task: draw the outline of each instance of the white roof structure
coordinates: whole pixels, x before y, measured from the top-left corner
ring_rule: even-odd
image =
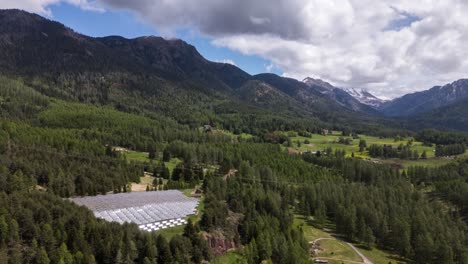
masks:
[[[186,224],[185,217],[196,213],[196,208],[198,205],[198,199],[185,196],[182,192],[175,190],[170,190],[166,191],[138,192],[113,194],[73,198],[70,200],[79,205],[85,206],[94,212],[95,216],[110,222],[126,223],[125,222],[138,224],[140,229],[147,231],[154,231],[170,227]]]

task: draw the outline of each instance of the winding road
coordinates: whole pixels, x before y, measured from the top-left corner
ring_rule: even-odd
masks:
[[[355,246],[350,243],[345,243],[349,246],[362,258],[364,264],[373,264],[373,262],[372,262],[363,255]]]
[[[373,262],[369,260],[366,256],[361,253],[355,246],[350,243],[346,242],[346,244],[354,250],[359,256],[362,260],[361,264],[373,264]],[[308,243],[316,244],[318,241],[323,240],[336,240],[341,242],[341,241],[334,238],[318,238]],[[326,258],[322,257],[318,257],[318,259],[326,259],[333,260],[337,260],[339,259]],[[353,263],[357,263],[358,262],[351,261],[345,261],[347,262]],[[344,261],[346,260],[338,260],[340,261]]]

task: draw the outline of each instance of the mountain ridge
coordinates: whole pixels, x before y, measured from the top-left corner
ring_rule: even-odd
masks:
[[[208,112],[213,114],[230,112],[225,107],[252,109],[266,113],[282,113],[286,119],[298,117],[335,123],[370,123],[377,122],[376,118],[387,124],[386,117],[395,118],[412,116],[450,105],[468,96],[468,80],[462,79],[444,86],[437,86],[427,91],[411,94],[383,103],[369,92],[364,90],[338,88],[325,81],[308,77],[301,81],[267,73],[252,75],[233,65],[209,61],[200,54],[195,47],[179,39],[166,39],[155,36],[146,36],[129,39],[119,36],[110,36],[95,38],[80,34],[60,23],[20,10],[0,10],[0,47],[4,52],[0,53],[0,73],[25,78],[39,91],[47,95],[84,102],[109,104],[124,110],[138,112],[142,110],[153,112],[180,112],[179,108],[184,108],[190,102],[201,106],[203,113],[196,114],[198,119],[208,119]],[[193,114],[185,114],[179,121],[186,123],[193,123]],[[171,102],[167,102],[167,98],[176,98]],[[263,84],[271,86],[272,90]],[[243,112],[246,116],[251,113]]]
[[[468,97],[468,79],[459,79],[459,80],[440,86],[435,86],[427,90],[408,94],[385,103],[379,109],[384,115],[392,117],[407,117],[429,112],[436,109],[454,104]]]
[[[182,40],[176,39],[169,40],[154,36],[146,36],[130,39],[118,36],[111,36],[95,38],[80,34],[60,23],[21,10],[0,10],[0,46],[5,52],[0,53],[0,73],[26,78],[34,88],[47,95],[63,99],[83,102],[109,104],[125,111],[139,112],[144,111],[163,113],[174,113],[180,122],[192,124],[200,120],[217,119],[213,115],[224,115],[222,119],[234,112],[246,119],[254,110],[259,116],[259,111],[271,119],[273,113],[282,115],[287,120],[298,118],[310,119],[312,124],[319,124],[318,120],[335,123],[338,118],[340,124],[348,122],[359,122],[367,115],[357,114],[360,109],[350,108],[326,97],[296,80],[275,76],[278,82],[269,85],[275,90],[266,89],[265,80],[260,80],[231,64],[212,62],[206,59],[191,45]],[[192,106],[197,110],[185,114],[180,110]],[[267,94],[260,92],[269,90]]]

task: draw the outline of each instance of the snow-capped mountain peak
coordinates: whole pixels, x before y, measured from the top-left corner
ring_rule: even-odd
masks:
[[[383,100],[375,96],[368,91],[364,89],[362,89],[359,91],[354,88],[342,88],[342,90],[343,90],[355,98],[360,102],[363,104],[365,104],[375,108],[378,108],[381,104],[385,102],[385,100]]]
[[[320,88],[321,88],[322,92],[327,91],[331,91],[335,89],[336,88],[329,83],[320,79],[316,79],[309,77],[308,77],[303,80],[303,83],[307,84],[310,88],[310,86],[314,86]]]

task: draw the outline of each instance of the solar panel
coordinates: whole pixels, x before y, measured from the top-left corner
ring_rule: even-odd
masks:
[[[175,190],[167,190],[169,191],[145,192],[139,192],[112,194],[89,197],[72,198],[70,200],[79,205],[85,206],[92,210],[96,217],[112,222],[122,223],[126,222],[138,224],[140,229],[147,231],[158,230],[165,228],[186,224],[185,217],[192,214],[196,213],[196,208],[198,205],[198,199],[185,196],[182,192]]]

